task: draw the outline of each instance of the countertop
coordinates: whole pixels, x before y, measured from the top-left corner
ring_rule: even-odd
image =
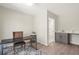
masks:
[[[54,32],[57,33],[66,33],[74,35],[79,35],[79,32]]]

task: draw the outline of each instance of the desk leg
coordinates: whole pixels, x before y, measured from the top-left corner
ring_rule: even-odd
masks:
[[[2,56],[3,54],[3,44],[1,44],[2,50]]]
[[[31,48],[32,46],[32,40],[30,40],[31,44]]]
[[[37,40],[36,43],[36,50],[38,50],[37,47]]]

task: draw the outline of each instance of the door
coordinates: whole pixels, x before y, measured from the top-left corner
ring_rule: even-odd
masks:
[[[55,41],[55,19],[51,18],[48,18],[48,43],[56,42]]]

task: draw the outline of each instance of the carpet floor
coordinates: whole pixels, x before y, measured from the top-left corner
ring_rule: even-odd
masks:
[[[29,46],[26,46],[25,49],[24,48],[18,47],[16,48],[16,52],[15,55],[79,55],[79,46],[78,45],[67,45],[67,44],[63,44],[63,43],[51,43],[51,44],[49,44],[49,46],[45,46],[41,44],[38,44],[38,50],[35,49]],[[4,55],[14,55],[14,52],[13,49],[12,49],[13,47],[11,46],[10,47],[7,47],[4,49]],[[0,51],[1,51],[1,50]],[[0,52],[1,53],[1,52]]]
[[[53,43],[49,44],[49,46],[39,45],[38,47],[43,53],[44,51],[46,55],[79,55],[79,45],[75,45],[69,44],[71,45],[60,43]]]
[[[24,47],[19,46],[15,48],[15,52],[16,50],[15,54],[14,53],[13,46],[8,46],[9,44],[5,45],[4,44],[3,55],[45,55],[44,54],[46,53],[44,53],[38,49],[39,50],[37,50],[29,45],[26,45],[25,50]],[[0,49],[0,55],[1,53],[1,47]]]

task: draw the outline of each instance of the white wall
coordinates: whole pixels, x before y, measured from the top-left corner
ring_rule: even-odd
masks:
[[[2,11],[0,7],[0,38],[2,38]]]
[[[35,31],[37,35],[37,38],[38,42],[43,43],[41,44],[47,45],[47,9],[40,9],[39,7],[38,12],[38,13],[35,17],[21,13],[16,11],[1,7],[0,6],[0,10],[2,13],[1,12],[0,16],[1,14],[0,21],[2,24],[0,24],[1,26],[0,27],[1,33],[0,31],[1,35],[0,39],[3,39],[12,38],[12,32],[15,31],[24,31],[24,36],[31,34],[32,31]]]
[[[48,18],[50,17],[55,19],[55,22],[57,20],[57,16],[54,14],[48,11],[47,9],[39,8],[38,13],[38,15],[37,13],[33,22],[33,31],[35,31],[37,35],[37,38],[38,42],[42,43],[40,44],[48,45],[48,38],[49,40],[48,35]],[[56,26],[56,28],[57,28],[57,27]]]
[[[0,12],[0,28],[1,26],[1,10]],[[0,38],[1,36],[1,27],[0,29]]]
[[[0,27],[1,32],[0,33],[2,35],[1,39],[5,39],[6,38],[7,39],[7,38],[12,38],[12,33],[13,31],[24,31],[24,36],[26,36],[26,35],[30,35],[32,31],[32,20],[33,20],[33,17],[29,15],[21,13],[13,10],[10,10],[11,9],[3,8],[3,7],[0,7],[0,10],[2,13],[0,13],[0,16],[2,16],[0,17],[0,22],[2,22],[0,23],[1,26]],[[2,17],[2,19],[1,18]],[[1,24],[2,23],[2,24]]]
[[[60,31],[60,33],[63,29],[65,32],[78,32],[79,34],[79,15],[78,17],[79,14],[77,13],[73,13],[70,15],[66,14],[65,16],[63,13],[63,16],[60,16],[58,22],[58,31]],[[74,14],[74,15],[73,16],[73,14]]]
[[[45,9],[39,8],[38,14],[36,15],[33,23],[34,27],[33,25],[34,29],[32,30],[35,31],[37,35],[38,42],[40,42],[42,44],[47,45],[47,9]]]
[[[59,25],[55,27],[57,27],[56,31],[60,31],[60,33],[63,29],[65,32],[72,32],[72,30],[75,32],[79,32],[79,3],[40,3],[42,4],[38,4],[43,8],[48,8],[49,12],[50,10],[51,12],[56,14],[57,16],[58,14],[57,25]]]
[[[59,18],[57,20],[58,23],[56,24],[58,24],[57,31],[61,31],[60,32],[63,30],[66,32],[70,32],[74,31],[75,32],[79,32],[79,4],[75,3],[71,3],[70,5],[70,3],[64,4],[65,3],[61,4],[57,3],[59,4],[53,4],[51,7],[51,11],[58,15]]]

